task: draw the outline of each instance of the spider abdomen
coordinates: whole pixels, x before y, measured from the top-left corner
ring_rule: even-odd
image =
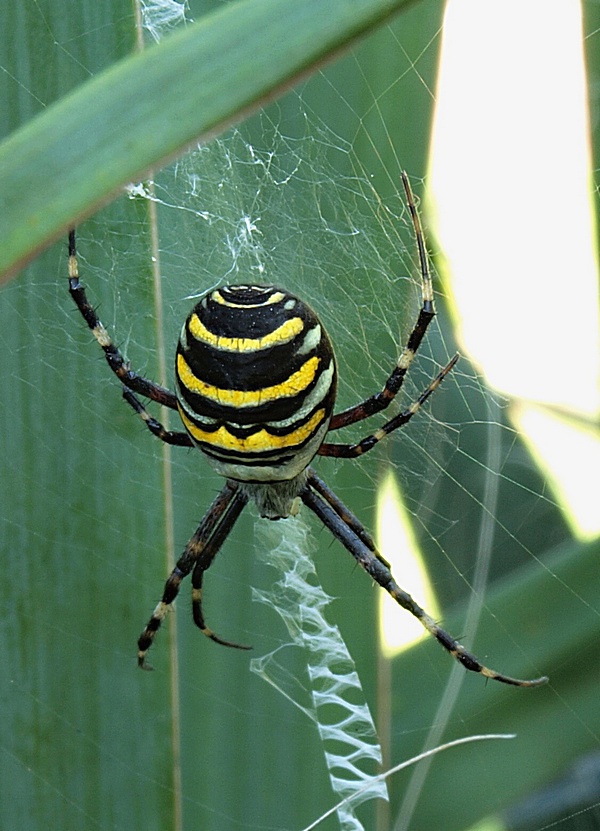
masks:
[[[195,445],[204,452],[217,471],[228,478],[250,482],[264,482],[288,480],[298,476],[308,465],[323,441],[331,416],[336,392],[336,365],[330,340],[315,312],[297,297],[273,286],[227,286],[206,294],[190,313],[182,329],[176,355],[176,387],[179,411],[185,427]]]

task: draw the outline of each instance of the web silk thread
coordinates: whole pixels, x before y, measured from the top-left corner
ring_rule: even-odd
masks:
[[[381,763],[381,751],[374,723],[353,661],[337,627],[329,624],[323,613],[331,599],[316,582],[316,572],[310,553],[312,546],[308,530],[300,516],[277,523],[260,523],[257,527],[257,557],[278,570],[281,576],[268,591],[253,589],[253,599],[275,609],[285,624],[292,641],[265,656],[251,660],[251,670],[268,682],[315,722],[321,739],[332,788],[341,799],[361,792],[338,809],[338,817],[342,831],[360,831],[364,827],[354,814],[354,808],[360,803],[375,798],[389,799],[385,782],[373,780],[371,787],[364,788]],[[301,647],[305,652],[308,683],[305,687],[279,663],[279,652],[289,646]]]

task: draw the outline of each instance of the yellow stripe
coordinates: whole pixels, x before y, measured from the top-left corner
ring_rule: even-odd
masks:
[[[221,350],[233,352],[250,352],[265,349],[277,344],[287,343],[303,330],[304,326],[301,318],[296,317],[287,321],[264,337],[256,338],[224,337],[209,331],[200,320],[197,314],[193,314],[189,321],[189,330],[195,339]]]
[[[193,373],[182,354],[177,354],[177,378],[190,392],[201,395],[224,406],[229,406],[239,408],[256,406],[287,397],[292,397],[305,390],[314,379],[321,359],[314,356],[305,362],[298,371],[289,376],[284,382],[257,390],[247,391],[231,389],[221,389],[200,380]]]
[[[254,304],[240,304],[226,300],[218,290],[217,290],[212,293],[211,298],[212,299],[222,305],[233,308],[242,308],[247,309],[260,307],[280,302],[285,297],[284,293],[278,291],[273,293],[264,301]]]
[[[179,411],[184,424],[191,436],[198,442],[203,442],[222,449],[244,453],[250,453],[268,451],[298,445],[311,436],[316,430],[325,417],[325,408],[319,409],[306,424],[294,431],[283,436],[274,436],[262,429],[245,438],[237,438],[229,432],[225,425],[212,432],[207,432],[196,426],[179,407]]]

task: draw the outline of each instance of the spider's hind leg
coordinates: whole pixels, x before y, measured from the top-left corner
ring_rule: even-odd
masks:
[[[247,502],[247,498],[234,483],[228,481],[210,507],[166,582],[161,601],[157,605],[138,641],[138,665],[145,670],[150,668],[146,662],[146,655],[154,640],[155,636],[178,594],[182,580],[193,570],[192,585],[192,600],[194,621],[205,635],[219,643],[240,648],[249,648],[220,639],[205,624],[201,608],[202,578],[204,571],[209,567]]]
[[[531,687],[545,683],[548,679],[544,677],[531,680],[521,680],[504,675],[486,667],[473,654],[442,628],[396,582],[386,561],[379,553],[371,537],[359,521],[343,504],[316,474],[311,469],[307,484],[301,495],[303,501],[381,587],[385,589],[401,607],[410,612],[445,649],[468,670],[480,673],[485,677],[515,686]]]

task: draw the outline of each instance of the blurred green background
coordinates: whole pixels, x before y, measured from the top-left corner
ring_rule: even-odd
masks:
[[[27,829],[302,829],[334,802],[316,730],[291,704],[249,671],[249,656],[208,644],[192,626],[187,585],[151,656],[153,674],[135,668],[135,641],[161,593],[170,562],[189,537],[220,485],[198,454],[161,448],[121,402],[119,388],[67,295],[65,243],[54,245],[1,291],[0,305],[2,349],[1,512],[2,579],[0,828]],[[599,675],[600,586],[597,544],[574,541],[539,471],[505,420],[504,410],[465,361],[411,428],[358,464],[322,460],[317,469],[369,527],[373,527],[377,483],[391,466],[400,481],[449,631],[462,636],[487,484],[490,443],[499,443],[501,458],[494,557],[475,651],[493,667],[519,677],[550,674],[551,685],[536,691],[502,687],[455,669],[436,644],[427,641],[388,662],[378,655],[377,593],[343,550],[310,517],[318,574],[335,601],[328,609],[348,644],[375,717],[388,766],[420,752],[435,725],[446,724],[438,741],[481,732],[516,732],[517,740],[464,746],[441,755],[421,773],[412,768],[390,780],[390,807],[367,804],[358,811],[368,829],[466,829],[492,815],[497,828],[537,828],[508,810],[600,752]],[[208,289],[217,279],[242,280],[266,263],[266,277],[308,298],[326,322],[336,345],[342,379],[340,406],[347,406],[381,385],[416,314],[418,295],[412,233],[399,190],[399,167],[407,169],[418,193],[426,168],[443,10],[442,2],[420,2],[277,102],[154,177],[154,200],[121,196],[79,228],[81,267],[90,297],[136,369],[171,383],[170,354],[191,295]],[[7,9],[0,36],[2,137],[135,48],[137,19],[129,1],[25,2]],[[225,637],[252,643],[258,656],[287,641],[275,614],[251,601],[251,587],[267,587],[274,576],[254,558],[254,516],[247,512],[207,577],[207,620]],[[406,390],[408,401],[455,349],[439,282],[438,317]],[[598,90],[597,7],[585,4],[591,91]],[[589,811],[560,824],[563,829],[600,827],[598,816]],[[186,16],[195,20],[218,5],[191,1]],[[556,815],[587,807],[560,803]],[[246,214],[256,226],[247,237]],[[320,827],[337,828],[335,816]]]

